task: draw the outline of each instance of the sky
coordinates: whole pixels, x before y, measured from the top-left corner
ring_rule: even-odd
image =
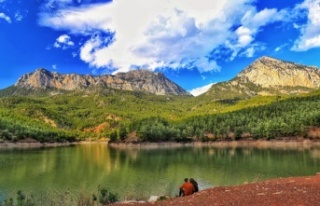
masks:
[[[257,59],[263,56],[267,56],[310,66],[320,67],[320,0],[197,0],[27,0],[0,0],[0,90],[12,85],[24,74],[32,72],[38,68],[42,68],[64,74],[71,73],[96,75],[111,74],[138,69],[146,69],[157,72],[162,72],[170,79],[194,95],[198,95],[207,90],[213,84],[231,79]]]

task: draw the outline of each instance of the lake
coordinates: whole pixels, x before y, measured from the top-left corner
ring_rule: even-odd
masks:
[[[149,149],[145,148],[117,149],[108,147],[104,142],[94,144],[83,144],[67,147],[32,149],[0,149],[0,202],[11,197],[15,198],[18,189],[30,196],[33,195],[37,202],[46,205],[53,202],[58,205],[57,200],[74,202],[78,200],[80,195],[90,196],[97,192],[99,185],[117,194],[120,200],[130,199],[145,200],[154,195],[161,195],[174,196],[178,194],[178,187],[182,184],[185,177],[192,177],[198,182],[200,190],[210,187],[241,184],[248,182],[259,181],[272,178],[294,176],[314,175],[320,171],[320,147],[302,148],[264,148],[260,149],[253,147],[214,147],[210,146],[196,147],[185,147]]]

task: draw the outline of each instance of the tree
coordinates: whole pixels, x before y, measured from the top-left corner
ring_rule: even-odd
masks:
[[[125,126],[121,125],[119,129],[119,136],[120,140],[122,140],[123,141],[126,137],[128,133],[127,134],[127,130]]]
[[[110,136],[110,140],[111,142],[115,142],[116,141],[118,136],[116,131],[112,131],[114,132],[111,132]]]

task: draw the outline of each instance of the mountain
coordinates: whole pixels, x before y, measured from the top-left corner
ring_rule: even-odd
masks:
[[[320,71],[318,67],[306,66],[290,62],[280,60],[264,56],[255,61],[241,72],[237,76],[231,80],[226,82],[222,82],[214,85],[203,95],[208,96],[214,96],[214,98],[219,99],[245,98],[258,95],[265,96],[273,95],[294,94],[306,93],[319,88],[320,86]]]
[[[174,93],[168,88],[181,88],[162,75],[148,71],[134,71],[112,75],[97,76],[69,74],[60,74],[43,69],[39,69],[32,73],[23,75],[15,85],[0,92],[0,142],[7,141],[36,140],[42,142],[57,142],[104,138],[109,138],[115,141],[191,141],[195,139],[202,141],[249,139],[288,137],[309,137],[319,140],[320,108],[320,96],[319,81],[319,69],[274,59],[267,57],[262,57],[253,63],[231,80],[213,85],[207,94],[194,97],[187,95],[178,95],[166,96],[153,94],[170,94]],[[279,101],[278,94],[294,94],[314,90],[316,91],[293,98],[287,95]],[[60,93],[60,95],[48,96],[53,93]],[[33,94],[31,95],[13,95],[11,94]],[[258,96],[260,95],[277,95],[275,96]],[[131,92],[126,90],[147,92]]]
[[[126,73],[120,73],[113,75],[91,76],[93,75],[65,74],[60,74],[56,72],[51,72],[42,68],[32,73],[25,74],[19,78],[19,79],[11,90],[15,92],[19,90],[45,90],[49,89],[70,91],[74,91],[88,89],[112,89],[132,91],[143,92],[159,95],[190,95],[188,92],[167,78],[161,73],[156,73],[145,70],[140,70],[130,71]]]

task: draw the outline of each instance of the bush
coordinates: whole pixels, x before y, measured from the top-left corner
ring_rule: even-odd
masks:
[[[93,200],[96,201],[98,200],[99,203],[103,205],[106,205],[114,203],[118,201],[118,195],[114,193],[112,193],[106,189],[99,186],[98,191],[98,198],[97,196],[93,194]]]
[[[27,199],[27,195],[23,193],[23,192],[19,190],[17,193],[17,197],[16,199],[17,203],[16,206],[33,206],[35,205],[34,200],[32,194],[29,199],[28,197]],[[0,206],[15,206],[14,202],[12,198],[11,198],[4,200],[4,203],[0,202]]]

